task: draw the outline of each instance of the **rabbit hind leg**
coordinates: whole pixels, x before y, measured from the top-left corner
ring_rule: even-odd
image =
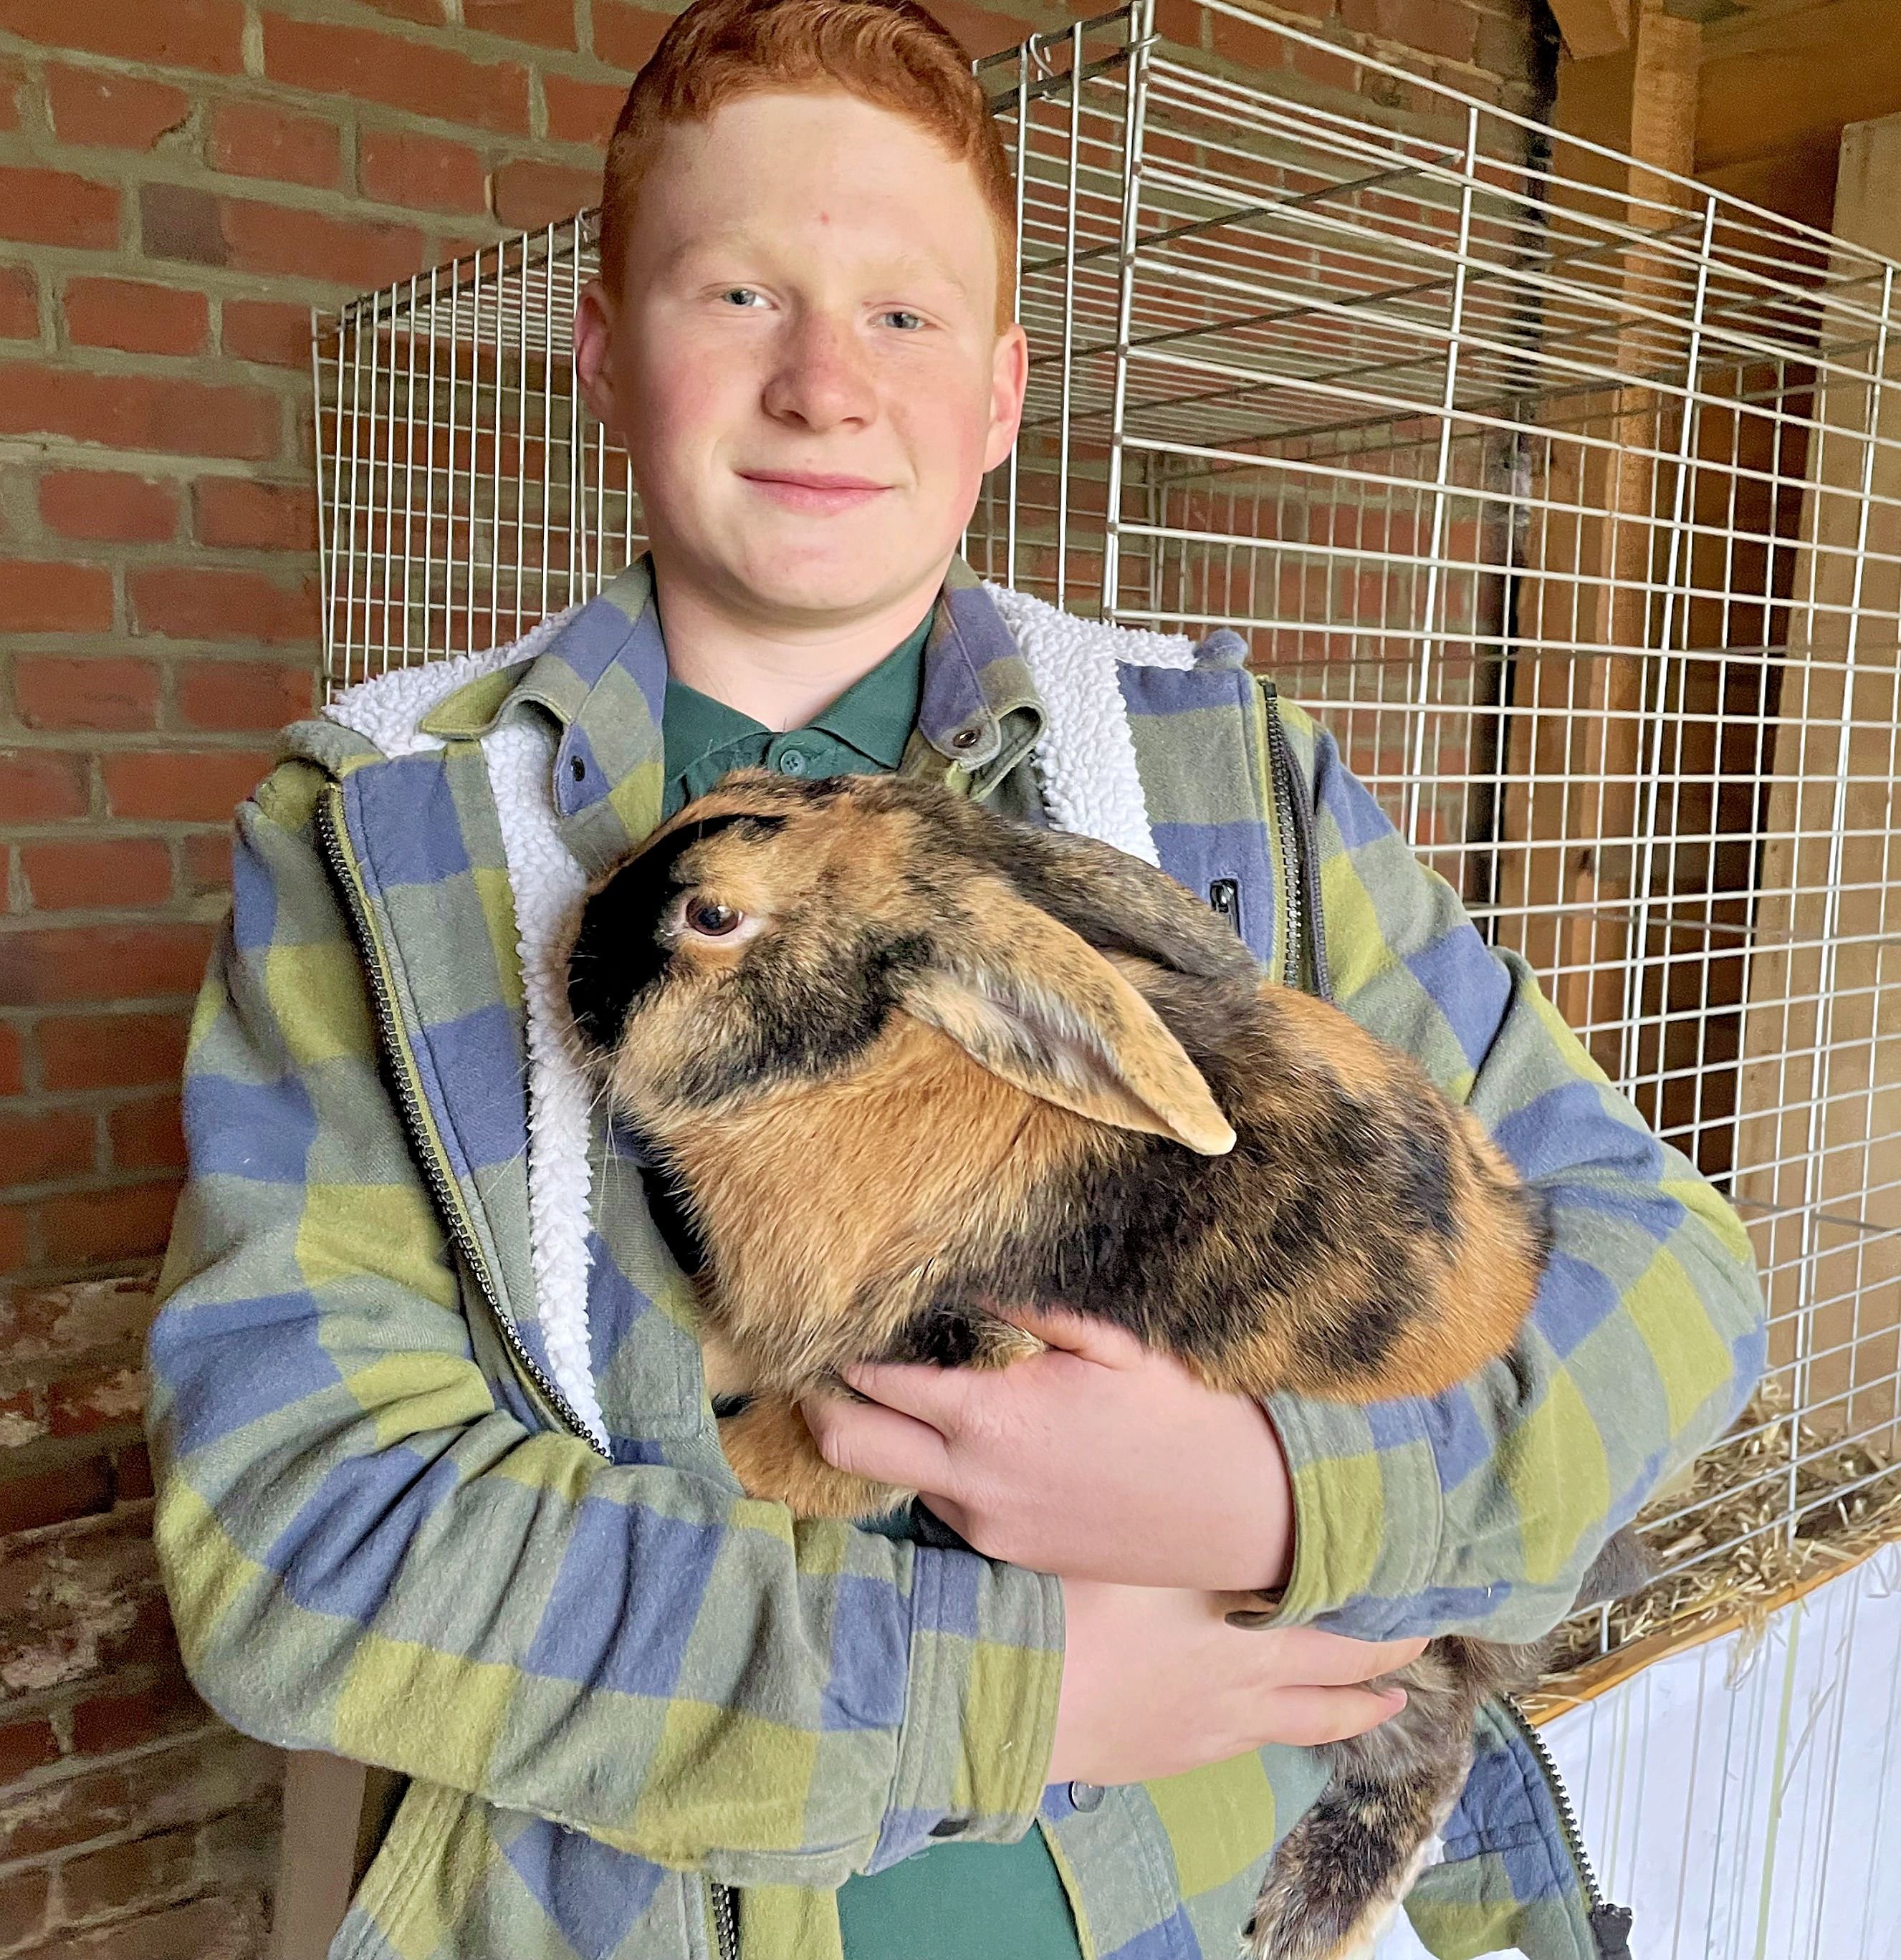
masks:
[[[1248,1960],[1368,1960],[1428,1857],[1435,1836],[1453,1806],[1462,1778],[1436,1774],[1377,1783],[1357,1782],[1337,1775],[1314,1809],[1301,1818],[1278,1849],[1242,1941]]]

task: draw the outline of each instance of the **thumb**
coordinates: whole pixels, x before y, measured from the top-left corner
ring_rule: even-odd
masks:
[[[1149,1352],[1132,1334],[1097,1316],[1081,1315],[1065,1308],[1015,1306],[995,1308],[997,1316],[1020,1327],[1044,1342],[1047,1348],[1060,1350],[1101,1366],[1126,1369],[1137,1365]]]

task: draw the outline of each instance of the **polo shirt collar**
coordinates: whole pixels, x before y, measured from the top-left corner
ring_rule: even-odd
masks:
[[[611,579],[527,662],[481,678],[450,694],[421,724],[425,733],[469,740],[485,733],[519,702],[535,702],[559,728],[552,793],[562,839],[590,876],[597,875],[635,848],[658,824],[664,795],[664,710],[667,670],[648,554],[642,554]],[[1044,725],[1042,703],[1011,634],[970,567],[954,557],[935,603],[924,651],[922,686],[916,727],[899,766],[906,772],[925,772],[981,797],[1031,750]]]

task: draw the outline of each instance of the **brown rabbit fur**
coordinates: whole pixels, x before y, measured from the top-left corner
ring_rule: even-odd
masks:
[[[1548,1249],[1543,1210],[1480,1128],[1412,1062],[1327,1004],[1273,984],[1221,920],[1162,873],[1091,838],[1008,822],[944,790],[894,775],[793,782],[757,771],[735,773],[680,813],[598,885],[586,905],[570,962],[570,1004],[584,1052],[675,1184],[708,1254],[702,1290],[710,1389],[748,1398],[721,1425],[722,1443],[744,1488],[804,1514],[871,1517],[912,1496],[835,1471],[818,1456],[795,1402],[861,1359],[1001,1366],[1037,1344],[986,1306],[1059,1304],[1119,1324],[1220,1389],[1259,1397],[1280,1389],[1355,1404],[1435,1392],[1505,1351],[1530,1306]],[[1479,1701],[1525,1677],[1526,1652],[1447,1637],[1396,1676],[1409,1704],[1367,1737],[1333,1746],[1329,1790],[1280,1846],[1246,1936],[1250,1952],[1276,1960],[1340,1960],[1364,1950],[1390,1916],[1463,1784]]]

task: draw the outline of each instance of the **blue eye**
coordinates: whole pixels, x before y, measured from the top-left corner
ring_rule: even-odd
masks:
[[[743,304],[760,297],[753,289],[741,288],[728,288],[721,295],[722,298],[731,300],[737,297]]]
[[[891,309],[887,310],[882,317],[888,320],[903,320],[912,323],[916,326],[922,326],[924,322],[921,315],[902,309]]]

